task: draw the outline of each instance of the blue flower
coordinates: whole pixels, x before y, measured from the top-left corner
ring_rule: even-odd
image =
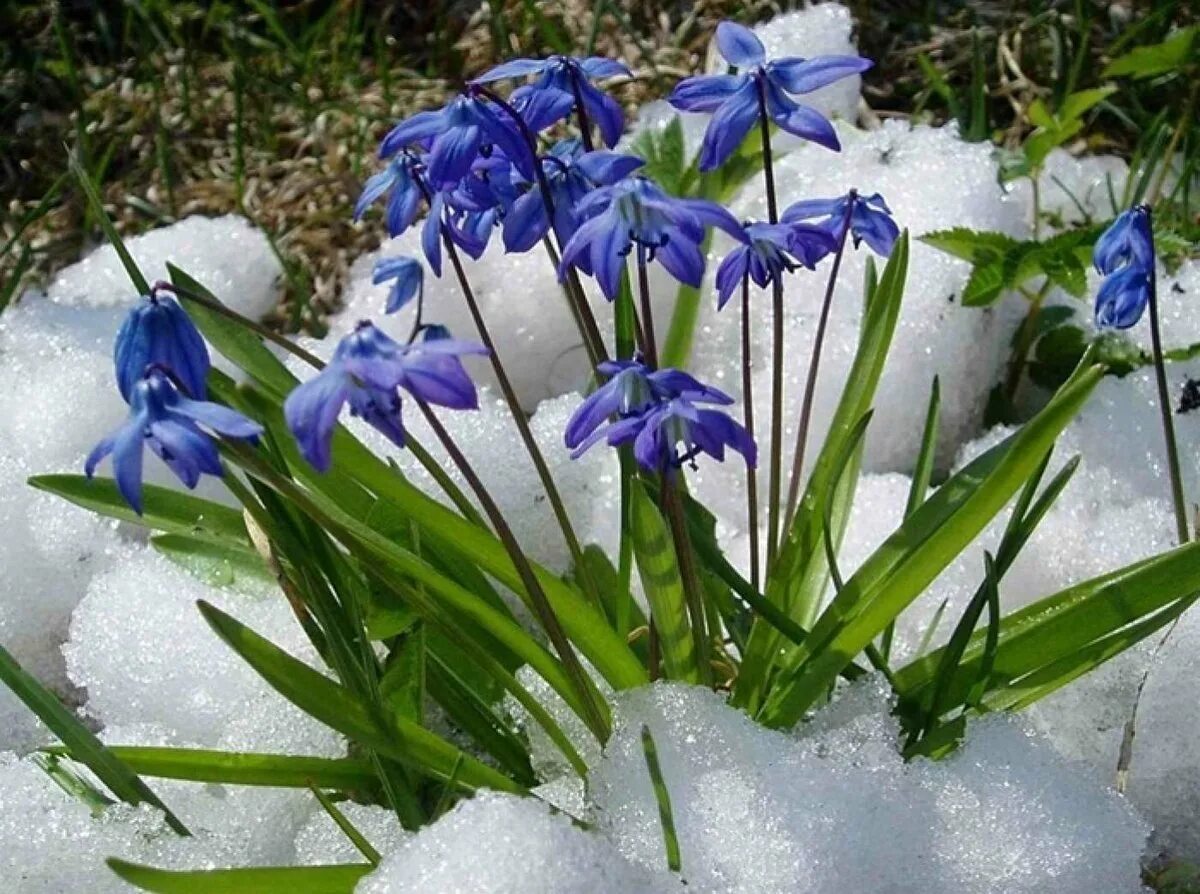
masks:
[[[864,197],[851,190],[847,195],[830,199],[801,200],[788,207],[781,216],[781,222],[795,224],[805,221],[816,220],[818,226],[828,231],[836,241],[840,243],[848,204],[853,201],[854,205],[850,213],[850,230],[856,248],[864,240],[874,252],[882,256],[889,256],[900,230],[892,218],[890,209],[879,193]]]
[[[406,306],[423,287],[423,269],[419,261],[408,257],[397,257],[378,260],[374,266],[372,280],[375,285],[391,280],[393,284],[389,292],[385,312],[391,314]]]
[[[618,182],[645,163],[641,159],[604,150],[585,153],[579,140],[571,139],[557,142],[548,154],[540,159],[554,212],[554,229],[564,246],[578,229],[579,219],[576,206],[593,188]],[[508,252],[524,252],[531,248],[548,233],[551,223],[539,185],[535,181],[527,191],[513,202],[503,221],[504,244]]]
[[[723,412],[702,405],[730,405],[733,399],[719,390],[703,384],[687,373],[676,369],[652,371],[639,360],[602,363],[597,370],[612,378],[585,399],[569,420],[564,439],[576,459],[602,439],[612,446],[633,443],[635,460],[644,468],[660,473],[692,461],[697,454],[705,453],[723,462],[726,446],[742,454],[751,467],[756,464],[756,445],[745,429]]]
[[[514,105],[539,103],[548,111],[554,109],[553,113],[537,116],[536,121],[526,114],[526,120],[538,131],[564,118],[573,109],[577,96],[582,106],[582,115],[599,127],[604,144],[611,148],[619,141],[623,128],[623,114],[619,104],[592,84],[591,80],[631,74],[623,63],[601,57],[582,58],[560,55],[553,55],[543,60],[525,58],[512,60],[494,67],[472,83],[482,85],[505,79],[539,76],[535,82],[517,89],[512,96]]]
[[[387,193],[386,223],[389,234],[393,237],[398,236],[410,227],[416,219],[423,195],[418,178],[422,166],[417,156],[404,151],[395,155],[390,161],[386,169],[374,175],[368,179],[354,209],[353,220],[359,220],[369,206]]]
[[[742,74],[704,75],[686,78],[676,86],[669,98],[671,104],[682,110],[714,112],[705,135],[700,156],[700,171],[716,169],[734,152],[757,122],[764,107],[767,115],[781,129],[834,150],[841,148],[835,132],[829,121],[815,109],[797,102],[790,95],[809,93],[838,80],[867,70],[873,63],[865,58],[854,56],[822,56],[809,59],[790,57],[767,62],[765,48],[753,32],[741,25],[726,21],[717,26],[716,40],[719,53],[730,65],[742,70]]]
[[[698,199],[682,199],[669,196],[656,184],[642,176],[632,176],[611,185],[594,190],[576,204],[576,212],[585,220],[564,247],[559,276],[564,277],[568,266],[573,264],[592,271],[609,301],[617,296],[626,257],[636,243],[649,260],[657,260],[680,282],[696,287],[702,282],[704,257],[701,247],[707,226],[715,226],[737,237],[741,229],[730,213],[715,203]]]
[[[480,345],[448,339],[434,339],[411,345],[400,345],[367,321],[361,323],[339,343],[332,360],[318,375],[294,389],[284,403],[284,417],[305,459],[319,471],[327,471],[331,461],[331,439],[342,407],[349,402],[351,414],[362,418],[398,446],[404,447],[400,387],[422,401],[458,409],[477,408],[476,390],[460,359],[462,355],[487,353]]]
[[[163,290],[171,288],[168,283],[155,284],[148,296],[143,296],[126,317],[117,335],[114,347],[114,360],[118,389],[128,403],[135,387],[141,381],[149,366],[157,364],[169,368],[191,397],[202,400],[206,397],[206,378],[211,364],[205,342],[188,315],[172,296],[162,294]]]
[[[624,417],[638,415],[660,402],[685,394],[712,403],[728,405],[733,400],[719,390],[703,384],[687,373],[676,369],[652,370],[639,359],[621,361],[604,361],[597,366],[597,372],[609,379],[584,399],[568,422],[564,435],[565,446],[573,449],[578,447],[601,425],[612,415]]]
[[[1097,241],[1093,251],[1093,259],[1096,269],[1105,276],[1097,295],[1094,310],[1097,327],[1129,329],[1139,321],[1152,297],[1156,264],[1150,208],[1141,204],[1120,214]]]
[[[200,426],[224,436],[251,440],[263,433],[262,427],[233,410],[217,404],[190,398],[182,394],[167,372],[158,366],[152,366],[133,386],[130,393],[130,413],[126,423],[95,446],[85,461],[85,474],[90,478],[101,461],[112,453],[114,474],[120,494],[139,515],[142,511],[143,448],[147,444],[188,488],[194,488],[201,474],[220,476],[222,471],[215,441]]]
[[[746,223],[740,230],[738,246],[725,257],[718,268],[715,279],[718,292],[718,309],[723,308],[738,287],[747,277],[763,289],[771,282],[779,281],[785,271],[789,272],[801,265],[812,269],[819,260],[836,248],[836,243],[831,235],[824,229],[803,224]]]
[[[1147,270],[1153,270],[1155,258],[1150,212],[1148,206],[1138,205],[1120,214],[1098,239],[1093,250],[1093,261],[1098,272],[1104,275],[1112,274],[1127,264],[1133,264]]]
[[[441,109],[422,111],[398,123],[380,144],[380,157],[387,158],[407,147],[428,144],[429,149],[426,179],[434,189],[451,188],[469,173],[475,160],[481,156],[487,157],[496,146],[524,173],[532,177],[531,151],[512,123],[501,118],[495,108],[480,98],[472,95],[459,95]]]

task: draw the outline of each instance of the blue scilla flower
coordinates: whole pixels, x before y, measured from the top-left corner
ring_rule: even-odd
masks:
[[[142,513],[143,449],[147,444],[188,488],[194,488],[201,474],[220,476],[222,471],[215,442],[205,429],[228,437],[253,440],[263,433],[262,427],[233,410],[218,404],[186,397],[163,367],[152,365],[133,386],[129,394],[130,413],[126,423],[96,445],[85,461],[85,475],[92,477],[98,464],[111,453],[114,475],[120,494],[138,514]]]
[[[188,315],[173,297],[164,293],[170,284],[156,283],[147,296],[143,296],[127,315],[117,335],[114,347],[114,363],[119,392],[128,403],[134,390],[151,364],[159,364],[170,369],[190,397],[202,400],[206,397],[206,378],[211,364],[205,342]]]
[[[1096,325],[1100,328],[1129,329],[1139,321],[1152,297],[1156,264],[1150,207],[1139,205],[1121,213],[1098,239],[1093,250],[1093,261],[1096,268],[1105,277],[1097,294],[1094,310]]]
[[[398,152],[391,159],[386,168],[368,179],[354,209],[353,219],[357,221],[363,216],[368,207],[383,196],[388,195],[385,217],[388,233],[393,237],[400,235],[412,225],[419,212],[423,196],[419,178],[423,165],[416,153]]]
[[[657,260],[680,282],[696,287],[702,282],[704,257],[701,247],[707,227],[715,226],[737,237],[741,227],[728,211],[716,203],[699,199],[683,199],[670,196],[651,180],[635,175],[608,186],[596,189],[576,204],[576,211],[584,221],[564,247],[559,273],[563,278],[569,265],[589,266],[609,301],[614,300],[619,292],[621,274],[627,256],[635,244],[647,260]]]
[[[479,405],[476,390],[460,359],[462,355],[487,353],[481,345],[445,338],[402,346],[365,320],[340,342],[330,363],[316,376],[294,389],[284,403],[284,417],[305,459],[319,471],[327,471],[331,461],[331,442],[336,421],[344,405],[349,403],[351,414],[362,418],[399,447],[405,445],[399,388],[426,402],[457,409],[472,409]]]
[[[405,306],[423,289],[423,268],[418,260],[408,257],[396,257],[379,260],[374,266],[372,280],[374,284],[391,281],[392,285],[386,302],[385,313],[392,314]]]
[[[1126,265],[1133,264],[1145,269],[1154,269],[1155,257],[1150,210],[1148,206],[1138,205],[1120,214],[1097,240],[1093,250],[1093,262],[1098,272],[1104,275],[1110,275]]]
[[[456,97],[441,109],[422,111],[400,122],[385,137],[380,146],[380,157],[388,158],[406,147],[428,145],[428,159],[425,175],[429,184],[436,190],[450,188],[468,174],[477,157],[489,155],[494,147],[499,148],[527,177],[533,174],[530,150],[511,121],[502,118],[494,106],[478,96],[465,94]]]
[[[816,221],[817,226],[826,229],[837,241],[841,241],[843,228],[849,203],[853,202],[853,207],[850,211],[850,232],[856,248],[863,240],[875,252],[882,256],[889,256],[900,230],[892,217],[890,209],[880,194],[876,193],[869,196],[862,196],[853,191],[837,198],[805,200],[799,201],[788,207],[781,216],[781,222],[795,224],[807,221]]]
[[[741,25],[726,21],[717,26],[716,37],[717,49],[726,61],[740,70],[739,74],[703,75],[686,78],[676,86],[669,98],[670,103],[681,110],[713,112],[701,149],[700,171],[716,169],[734,152],[758,120],[762,110],[781,129],[834,150],[841,148],[835,132],[829,121],[816,110],[793,99],[791,94],[806,94],[848,76],[861,73],[874,64],[863,57],[835,55],[811,58],[789,57],[767,62],[765,48],[753,32]]]
[[[506,79],[538,76],[535,81],[514,91],[512,99],[515,104],[540,102],[547,109],[562,110],[558,117],[548,118],[544,114],[535,129],[541,129],[560,120],[570,113],[578,98],[584,116],[599,127],[604,144],[611,148],[619,141],[623,128],[623,114],[619,103],[590,83],[594,80],[631,74],[623,63],[602,57],[581,58],[562,55],[553,55],[545,59],[520,58],[500,64],[472,82],[482,85]]]
[[[740,229],[739,244],[722,261],[717,271],[715,279],[718,292],[718,309],[723,308],[740,284],[748,278],[762,288],[773,282],[779,281],[783,274],[801,266],[812,269],[820,259],[836,248],[836,242],[826,230],[815,226],[803,224],[790,224],[747,223]]]
[[[566,244],[574,234],[579,224],[577,205],[594,188],[615,183],[645,164],[642,159],[605,150],[585,152],[579,139],[558,141],[540,161],[554,212],[554,229],[562,243]],[[539,185],[535,181],[525,193],[515,200],[504,219],[503,232],[505,247],[510,252],[524,252],[531,248],[548,233],[551,223]],[[590,272],[590,267],[581,265],[585,272]]]
[[[596,370],[608,380],[585,398],[569,420],[564,433],[564,442],[568,448],[576,449],[611,416],[626,417],[639,415],[659,403],[684,394],[709,403],[728,405],[733,400],[719,390],[703,384],[686,372],[672,368],[654,370],[644,364],[640,358],[630,360],[601,362]]]

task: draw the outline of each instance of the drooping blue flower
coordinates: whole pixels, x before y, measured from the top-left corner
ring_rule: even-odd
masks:
[[[827,199],[801,200],[788,207],[781,216],[781,222],[795,224],[807,221],[815,221],[817,226],[827,230],[837,242],[841,241],[848,204],[853,201],[853,207],[850,212],[850,232],[856,248],[864,240],[873,251],[882,256],[888,256],[899,234],[899,230],[883,197],[877,193],[865,197],[852,191],[844,196]]]
[[[143,448],[148,445],[188,488],[194,488],[201,474],[220,476],[222,471],[215,442],[205,429],[227,437],[252,440],[263,433],[262,427],[228,407],[184,396],[163,367],[151,366],[133,386],[130,393],[130,414],[125,424],[97,444],[85,461],[85,475],[92,477],[98,464],[111,453],[114,475],[120,494],[138,514],[142,513]]]
[[[506,79],[537,76],[537,80],[514,91],[512,97],[514,105],[538,103],[548,112],[552,108],[557,114],[557,118],[543,112],[535,123],[527,117],[534,129],[539,130],[561,120],[575,107],[577,96],[584,116],[599,127],[604,144],[611,148],[619,141],[623,128],[623,114],[619,103],[590,83],[594,80],[632,74],[623,63],[601,57],[584,58],[561,55],[553,55],[545,59],[516,59],[500,64],[476,79],[473,83],[483,85]]]
[[[648,178],[634,175],[611,185],[596,189],[576,204],[576,211],[584,221],[564,247],[559,276],[563,278],[569,265],[590,267],[608,301],[616,298],[626,257],[636,244],[647,260],[656,260],[680,282],[696,287],[702,282],[704,257],[701,247],[707,227],[717,227],[737,237],[741,227],[728,211],[716,203],[699,199],[683,199],[670,196]]]
[[[1098,272],[1104,275],[1112,274],[1127,264],[1134,264],[1144,269],[1154,269],[1155,259],[1150,211],[1149,206],[1139,205],[1121,213],[1096,241],[1093,251],[1093,262]]]
[[[384,259],[377,261],[373,269],[372,282],[376,284],[391,281],[392,285],[386,302],[385,313],[391,314],[406,306],[418,293],[423,287],[423,269],[419,261],[413,258],[403,256]]]
[[[487,157],[496,146],[527,176],[533,176],[531,152],[513,123],[502,116],[493,105],[476,95],[464,94],[456,97],[441,109],[418,112],[397,124],[381,143],[379,156],[387,158],[407,147],[428,143],[429,149],[425,175],[431,187],[438,190],[451,188],[470,172],[473,163],[481,156]]]
[[[171,287],[165,283],[158,283],[128,313],[117,335],[114,347],[114,363],[119,392],[128,403],[133,391],[151,365],[158,364],[170,369],[191,397],[202,400],[206,397],[206,378],[210,368],[210,359],[205,342],[188,315],[173,297],[163,293]]]
[[[1139,321],[1150,301],[1156,273],[1156,266],[1150,208],[1140,204],[1120,214],[1096,242],[1093,251],[1093,259],[1096,269],[1105,277],[1097,294],[1094,310],[1096,324],[1100,328],[1129,329]]]
[[[801,266],[812,269],[819,260],[836,248],[836,242],[825,229],[805,224],[789,224],[747,223],[741,228],[738,245],[722,260],[715,277],[718,294],[718,309],[722,309],[739,286],[747,277],[762,288],[780,279],[784,273]]]
[[[331,442],[336,421],[344,405],[349,403],[351,414],[362,418],[398,446],[404,447],[400,387],[424,402],[457,409],[476,408],[478,401],[475,387],[461,361],[462,355],[487,353],[481,345],[449,339],[435,339],[402,346],[365,320],[340,342],[330,363],[316,376],[294,389],[284,403],[284,417],[305,459],[319,471],[327,471],[331,461]]]
[[[862,57],[834,55],[811,58],[789,57],[767,62],[765,48],[753,32],[741,25],[726,21],[717,26],[716,41],[719,52],[726,61],[740,70],[739,74],[703,75],[686,78],[676,86],[669,98],[671,104],[680,110],[714,112],[705,134],[700,157],[700,171],[716,169],[734,152],[757,122],[764,107],[768,118],[783,130],[834,150],[841,148],[835,132],[829,121],[818,111],[793,99],[791,95],[809,93],[838,80],[868,70],[874,63]]]
[[[584,152],[580,140],[570,139],[557,142],[548,154],[539,159],[554,211],[553,228],[564,246],[574,234],[579,224],[577,205],[592,189],[619,181],[643,165],[644,161],[638,158],[604,150]],[[503,221],[504,244],[508,252],[524,252],[531,248],[548,233],[551,223],[539,183],[534,181],[526,192],[514,201]]]
[[[611,416],[626,417],[639,415],[658,403],[686,394],[695,400],[724,405],[732,404],[732,399],[722,392],[704,384],[686,372],[673,368],[653,370],[638,359],[602,362],[595,369],[608,380],[584,399],[572,415],[564,432],[564,442],[568,448],[577,448]]]
[[[357,221],[362,217],[368,207],[384,195],[388,196],[385,218],[389,235],[395,237],[407,230],[417,218],[423,196],[418,178],[423,165],[418,156],[408,152],[399,152],[391,158],[386,168],[368,179],[354,209],[353,219]]]

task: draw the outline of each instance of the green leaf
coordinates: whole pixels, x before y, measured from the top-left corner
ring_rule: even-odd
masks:
[[[200,302],[180,293],[179,299],[196,326],[215,349],[266,389],[279,398],[285,397],[299,382],[264,344],[260,337],[245,326],[224,316]],[[174,265],[167,264],[172,283],[186,290],[198,293],[219,304],[220,300],[202,284]]]
[[[23,669],[4,647],[0,645],[0,679],[62,742],[72,758],[88,767],[114,795],[129,804],[147,803],[160,809],[171,828],[181,835],[189,835],[188,830],[143,781],[109,749],[39,681]]]
[[[964,288],[961,300],[962,305],[966,307],[981,307],[991,304],[999,298],[1009,284],[1006,278],[1003,259],[975,265]]]
[[[244,592],[259,592],[264,584],[274,584],[275,579],[259,554],[251,549],[219,544],[180,534],[161,534],[151,537],[151,545],[160,553],[209,586],[231,588]]]
[[[201,601],[198,605],[203,616],[216,633],[277,691],[308,714],[352,739],[384,755],[437,778],[446,779],[462,752],[421,727],[399,716],[374,716],[370,708],[347,689],[289,655],[247,627],[208,603]],[[523,794],[524,788],[474,758],[465,756],[458,780],[468,788],[488,787]]]
[[[825,511],[824,502],[833,492],[835,530],[843,530],[858,474],[844,474],[840,487],[830,490],[839,459],[844,454],[857,422],[870,410],[898,319],[908,270],[909,240],[906,232],[896,243],[883,274],[874,288],[868,289],[868,301],[857,351],[824,445],[814,465],[794,519],[767,584],[766,599],[805,628],[819,605],[829,575],[823,545]],[[733,697],[734,703],[753,711],[757,708],[782,645],[776,625],[755,620]]]
[[[1197,53],[1200,48],[1200,24],[1178,30],[1160,43],[1136,48],[1112,61],[1102,72],[1102,77],[1113,77],[1130,76],[1136,79],[1141,79],[1183,70],[1186,66],[1195,64]]]
[[[1057,113],[1058,118],[1065,121],[1079,118],[1089,110],[1114,93],[1117,87],[1110,85],[1074,92],[1066,97]]]
[[[641,483],[635,481],[632,492],[632,534],[638,569],[662,645],[663,659],[669,679],[699,682],[700,678],[682,581],[670,532],[656,505]]]
[[[378,783],[369,761],[351,758],[329,758],[183,748],[111,745],[107,749],[132,770],[144,776],[199,782],[239,785],[306,788],[311,784],[347,792],[373,789]],[[65,755],[69,751],[64,747],[54,746],[45,749],[48,753]]]
[[[30,486],[56,495],[99,514],[164,532],[182,535],[219,546],[245,549],[250,546],[241,513],[235,509],[174,490],[147,484],[143,486],[144,513],[140,516],[130,508],[121,495],[112,479],[67,474],[37,475],[28,480]]]
[[[1016,433],[960,470],[901,525],[847,582],[815,624],[805,642],[787,657],[778,679],[758,719],[771,727],[790,727],[820,698],[845,664],[858,654],[924,590],[939,573],[975,538],[1041,464],[1060,432],[1074,417],[1104,373],[1104,368],[1094,365],[1079,370],[1040,413]]]
[[[932,232],[919,237],[921,241],[952,255],[976,264],[1001,259],[1021,243],[1012,237],[1002,233],[989,231],[978,231],[963,227],[956,227],[952,229]]]
[[[353,894],[358,881],[374,868],[369,864],[348,864],[332,866],[280,867],[192,870],[164,870],[112,858],[107,861],[108,867],[123,880],[140,889],[155,894]]]

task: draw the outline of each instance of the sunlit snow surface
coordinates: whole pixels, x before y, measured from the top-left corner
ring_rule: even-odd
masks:
[[[359,891],[928,891],[1138,891],[1138,860],[1148,828],[1130,803],[1157,829],[1152,846],[1200,858],[1200,763],[1192,746],[1200,725],[1200,621],[1192,614],[1157,656],[1148,643],[1014,719],[996,717],[972,726],[964,749],[944,764],[900,763],[885,700],[870,684],[859,686],[790,736],[763,730],[704,691],[667,684],[618,697],[616,735],[602,756],[531,676],[523,672],[594,766],[586,790],[532,731],[540,797],[596,827],[588,832],[535,801],[488,794],[466,802],[419,835],[404,834],[384,809],[348,804],[343,809],[386,858]],[[102,248],[0,318],[0,639],[29,669],[75,703],[109,743],[183,746],[334,756],[345,743],[275,694],[211,633],[194,609],[197,599],[213,602],[313,665],[317,660],[278,589],[257,578],[219,587],[199,580],[156,553],[141,537],[23,485],[34,474],[79,470],[87,450],[125,415],[112,381],[111,339],[133,294],[112,251]],[[158,781],[153,785],[197,835],[180,842],[150,808],[111,807],[98,816],[57,787],[23,754],[47,736],[11,696],[1,691],[0,757],[0,878],[16,892],[127,891],[100,863],[111,855],[167,867],[358,861],[358,853],[305,792]],[[942,387],[941,463],[957,468],[1005,435],[979,427],[986,391],[1001,373],[1016,315],[1009,304],[985,312],[958,307],[968,265],[914,242],[905,302],[880,390],[840,564],[851,572],[899,523],[932,376]],[[1100,572],[1171,547],[1173,530],[1151,377],[1105,380],[1062,439],[1050,471],[1082,452],[1080,471],[1001,584],[1009,611]],[[889,122],[871,133],[853,128],[859,85],[848,80],[813,96],[814,105],[841,119],[842,154],[779,140],[780,203],[857,189],[882,193],[914,236],[954,225],[1029,234],[1028,190],[1001,191],[988,147],[960,142],[954,130]],[[485,316],[582,539],[616,549],[617,470],[610,451],[570,461],[560,437],[588,370],[549,263],[539,252],[507,258],[496,240],[486,257],[467,266]],[[129,242],[150,279],[164,277],[172,260],[245,314],[260,315],[274,306],[279,266],[264,236],[241,218],[191,218]],[[441,414],[533,557],[562,572],[570,558],[495,387],[482,392],[480,412]],[[847,372],[861,315],[866,247],[848,256],[838,285],[818,390],[809,455],[815,455]],[[1123,161],[1052,154],[1042,200],[1063,219],[1104,218],[1128,173]],[[995,548],[1002,517],[912,607],[898,627],[897,652],[911,656],[941,603],[947,604],[939,642],[981,579],[983,548]],[[827,4],[779,19],[762,29],[771,54],[852,53],[850,14]],[[740,398],[737,303],[718,314],[706,289],[691,369]],[[825,268],[790,279],[786,299],[787,405],[798,403],[824,283]],[[375,257],[420,252],[415,232],[358,261],[327,339],[306,345],[322,356],[361,318],[380,320],[386,288],[369,283]],[[732,561],[745,567],[747,552],[741,469],[703,464],[692,485],[720,516],[719,533]],[[639,739],[642,722],[653,730],[674,804],[687,887],[665,870],[662,839]],[[1200,342],[1192,301],[1200,286],[1200,264],[1159,276],[1167,343]],[[449,276],[426,283],[427,314],[466,339],[475,334],[456,282]],[[1137,684],[1149,666],[1126,802],[1111,792],[1119,742]],[[757,418],[767,419],[770,296],[753,295]],[[350,428],[439,499],[431,478],[412,458],[356,422]],[[764,196],[755,180],[730,203],[739,217],[764,215]],[[656,272],[656,312],[664,331],[675,290]],[[405,420],[413,435],[441,456],[430,428],[409,408]],[[1188,493],[1200,493],[1198,456],[1183,450]],[[1176,416],[1182,445],[1198,442],[1196,414]],[[658,128],[668,119],[661,103],[650,105],[634,126]],[[404,337],[413,319],[407,310],[380,325]],[[694,146],[706,122],[693,116],[684,128]],[[1175,394],[1191,367],[1178,363],[1170,372]],[[156,460],[147,462],[148,480],[171,480]],[[611,311],[592,290],[601,325],[607,329]],[[1056,294],[1086,323],[1087,305]],[[709,264],[730,246],[718,237]],[[222,498],[221,486],[207,483],[203,495]]]

